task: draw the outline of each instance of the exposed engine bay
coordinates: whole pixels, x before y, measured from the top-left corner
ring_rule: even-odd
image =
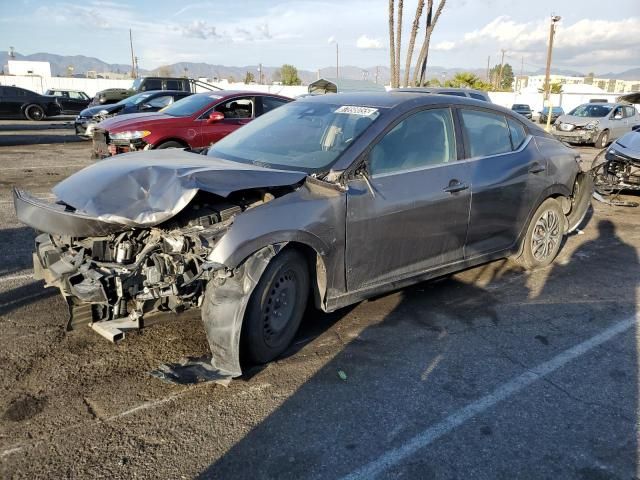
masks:
[[[612,147],[604,151],[600,152],[594,160],[592,169],[594,176],[595,198],[600,201],[611,205],[637,207],[640,203],[632,201],[619,200],[618,198],[623,191],[631,191],[640,192],[640,161],[622,153]],[[601,159],[604,154],[604,160]]]
[[[59,287],[69,304],[70,314],[69,329],[78,324],[90,323],[96,331],[113,341],[122,338],[124,329],[142,327],[143,314],[159,311],[180,312],[192,307],[201,307],[206,282],[218,275],[229,275],[222,266],[207,262],[207,257],[218,239],[223,235],[237,214],[265,203],[290,190],[283,188],[268,190],[260,189],[237,193],[225,198],[206,192],[199,192],[191,203],[175,217],[155,227],[143,229],[132,229],[104,236],[78,237],[50,234],[42,234],[37,237],[35,259],[36,277],[44,279],[48,286]]]

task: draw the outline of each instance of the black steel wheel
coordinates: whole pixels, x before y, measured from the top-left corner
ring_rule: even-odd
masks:
[[[45,113],[42,107],[34,104],[35,105],[30,105],[25,108],[25,115],[29,120],[36,121],[42,121],[45,117]]]
[[[309,271],[304,257],[297,250],[284,250],[273,258],[254,289],[245,314],[241,339],[244,353],[251,363],[267,363],[284,352],[293,339],[302,319],[309,294]]]

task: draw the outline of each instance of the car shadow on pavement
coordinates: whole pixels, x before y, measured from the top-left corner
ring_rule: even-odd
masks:
[[[33,265],[32,260],[32,255],[36,233],[31,227],[16,227],[12,228],[0,229],[0,277],[6,275],[25,269],[31,269]]]
[[[438,281],[427,282],[360,304],[352,316],[347,312],[333,330],[346,343],[337,354],[322,355],[322,336],[302,349],[327,360],[280,405],[196,478],[271,479],[340,478],[394,450],[382,465],[382,478],[634,478],[637,466],[637,441],[638,375],[635,326],[567,364],[455,428],[433,442],[402,457],[412,441],[468,406],[540,364],[562,356],[565,352],[636,313],[636,292],[640,279],[636,249],[619,238],[611,221],[599,220],[597,238],[585,242],[546,269],[527,274],[499,261]],[[296,370],[295,356],[278,362],[281,378]]]
[[[45,144],[59,144],[84,142],[85,140],[74,134],[54,135],[55,134],[47,135],[32,135],[17,134],[13,135],[0,135],[0,147]]]

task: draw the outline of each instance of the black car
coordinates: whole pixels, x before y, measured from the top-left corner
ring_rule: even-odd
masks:
[[[124,99],[114,104],[93,106],[82,110],[75,120],[75,130],[77,135],[84,137],[92,137],[93,129],[96,124],[107,118],[114,116],[123,114],[138,113],[155,112],[168,105],[187,96],[192,94],[186,91],[160,90],[140,93]]]
[[[532,119],[532,111],[529,104],[513,104],[511,108],[511,110],[529,119]]]
[[[553,124],[559,117],[565,113],[562,107],[557,107],[555,106],[551,108],[550,122]],[[544,107],[541,112],[540,110],[539,123],[547,123],[547,116],[549,112],[549,107]]]
[[[29,120],[38,121],[43,120],[45,117],[58,115],[62,112],[62,107],[57,101],[56,97],[51,96],[41,95],[35,92],[21,88],[12,86],[0,86],[0,117],[5,118],[25,118]]]
[[[50,89],[46,91],[45,95],[53,96],[57,97],[57,101],[61,105],[63,114],[77,114],[88,106],[92,99],[84,92],[75,90],[61,89]]]

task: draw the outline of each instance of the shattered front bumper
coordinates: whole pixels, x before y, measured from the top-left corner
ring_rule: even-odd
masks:
[[[553,136],[557,139],[565,142],[583,144],[594,143],[597,138],[598,132],[594,130],[582,130],[570,131],[566,132],[555,128],[552,131]]]

